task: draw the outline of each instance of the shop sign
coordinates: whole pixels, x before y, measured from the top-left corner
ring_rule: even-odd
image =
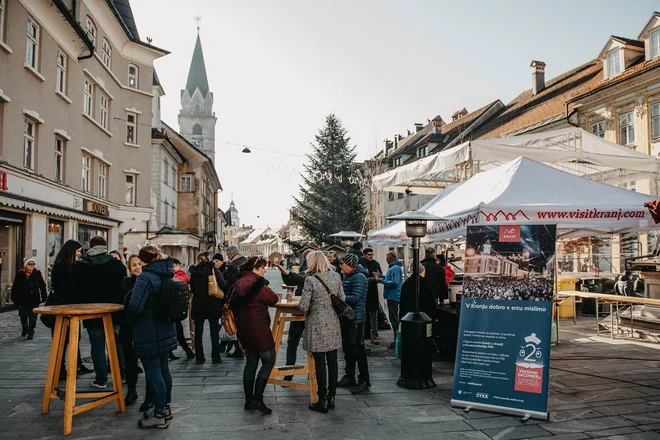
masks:
[[[83,207],[85,212],[87,212],[105,216],[109,216],[109,210],[108,206],[89,200],[84,200]]]
[[[7,176],[6,172],[2,171],[0,171],[0,190],[4,190],[4,191],[8,190],[7,180]]]

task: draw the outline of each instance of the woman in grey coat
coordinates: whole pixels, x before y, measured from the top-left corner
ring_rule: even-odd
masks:
[[[331,302],[331,294],[345,301],[341,276],[333,270],[329,261],[321,251],[313,251],[306,258],[308,268],[298,309],[308,313],[305,324],[303,348],[313,354],[318,385],[318,402],[308,407],[312,410],[327,413],[329,408],[334,410],[338,375],[337,351],[342,345],[340,326],[339,320]],[[327,362],[328,379],[326,383],[326,360]]]

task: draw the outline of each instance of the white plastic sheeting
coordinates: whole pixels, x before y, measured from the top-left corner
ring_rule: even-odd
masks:
[[[440,189],[453,182],[460,180],[463,167],[472,166],[475,173],[479,166],[482,171],[522,156],[540,162],[556,165],[564,170],[574,164],[578,167],[585,162],[592,165],[582,167],[585,172],[598,172],[613,169],[620,169],[643,172],[660,172],[660,159],[652,157],[608,141],[576,127],[562,129],[533,134],[487,140],[470,141],[407,165],[391,170],[373,178],[373,190],[403,192],[408,189],[417,194],[436,194]]]
[[[448,220],[429,224],[424,242],[436,242],[464,235],[468,225],[509,224],[515,225],[530,224],[556,224],[559,230],[571,230],[563,233],[564,237],[580,236],[643,230],[656,227],[643,203],[654,200],[653,196],[638,193],[574,175],[523,157],[518,158],[491,170],[476,175],[467,181],[448,188],[421,209],[432,214]],[[385,243],[405,240],[405,226],[400,222],[368,233],[367,239],[369,243]]]

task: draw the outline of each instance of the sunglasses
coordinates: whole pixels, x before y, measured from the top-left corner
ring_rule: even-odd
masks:
[[[33,266],[36,264],[34,262],[31,262],[27,263],[27,266]]]

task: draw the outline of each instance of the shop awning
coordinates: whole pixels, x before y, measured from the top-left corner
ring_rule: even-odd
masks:
[[[18,196],[11,196],[4,194],[0,194],[0,206],[5,206],[10,208],[21,209],[32,212],[36,212],[59,217],[73,219],[87,223],[108,227],[116,227],[122,223],[120,220],[105,218],[63,207]]]

